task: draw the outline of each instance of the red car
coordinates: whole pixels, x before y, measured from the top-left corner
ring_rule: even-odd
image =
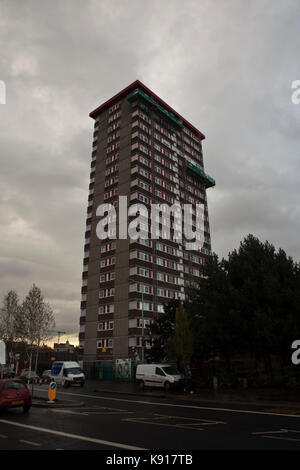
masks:
[[[32,401],[30,392],[26,384],[22,380],[18,379],[4,379],[0,381],[0,409],[11,407],[23,406],[24,412],[28,412],[31,406]]]

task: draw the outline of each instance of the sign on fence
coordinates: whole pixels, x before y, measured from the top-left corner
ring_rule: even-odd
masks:
[[[131,377],[131,359],[117,359],[116,362],[116,378],[124,379],[128,379],[128,381]]]

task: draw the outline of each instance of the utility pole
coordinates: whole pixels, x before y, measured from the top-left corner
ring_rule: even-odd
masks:
[[[67,333],[63,331],[57,331],[58,337],[58,342],[59,344],[60,337],[61,335],[65,335]]]
[[[144,361],[144,340],[145,342],[144,335],[144,286],[142,289],[142,308],[141,312],[142,316],[142,326],[141,349],[141,360]],[[134,279],[129,279],[129,284],[135,284],[139,281],[132,280]]]
[[[144,290],[142,290],[142,351],[141,358],[144,363],[144,341],[145,343],[144,334]]]
[[[58,344],[60,340],[60,336],[63,335],[67,334],[67,333],[63,331],[51,330],[47,332],[49,333],[53,333],[54,335],[54,333],[58,335]]]

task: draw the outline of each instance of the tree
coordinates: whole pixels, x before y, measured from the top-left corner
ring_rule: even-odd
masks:
[[[19,309],[16,321],[17,336],[21,340],[28,344],[29,354],[29,367],[31,370],[33,348],[37,346],[37,353],[38,355],[38,350],[41,344],[46,341],[52,336],[50,332],[55,326],[55,322],[53,312],[49,304],[44,301],[40,288],[33,284],[33,285],[22,304],[21,308]],[[37,359],[36,361],[36,368],[37,366]]]
[[[16,327],[15,323],[19,308],[19,303],[18,294],[14,290],[10,290],[5,296],[3,300],[3,305],[0,311],[0,337],[4,342],[12,344],[16,337]]]
[[[154,338],[150,352],[153,360],[178,357],[183,357],[184,348],[181,344],[193,344],[192,362],[200,365],[204,360],[219,357],[225,362],[227,371],[232,371],[232,359],[239,355],[255,358],[256,365],[263,364],[268,374],[272,373],[272,356],[279,358],[282,366],[290,364],[291,345],[295,338],[300,337],[300,266],[281,249],[276,251],[275,247],[267,241],[263,243],[257,238],[250,234],[240,243],[239,248],[229,253],[227,259],[220,260],[214,252],[206,258],[198,288],[187,291],[187,297],[182,307],[188,316],[190,325],[186,320],[182,311],[176,317],[176,311],[180,302],[173,301],[165,306],[165,313],[157,317],[150,330]],[[193,334],[193,340],[185,340],[189,335],[191,330]]]
[[[241,324],[239,311],[234,308],[236,300],[234,291],[229,283],[228,272],[223,260],[219,261],[217,254],[212,254],[207,258],[203,268],[203,278],[201,278],[198,289],[194,289],[189,292],[189,300],[186,304],[186,308],[190,315],[195,338],[194,356],[194,360],[199,363],[206,359],[217,356],[222,355],[226,361],[228,369],[230,366],[230,357],[239,350],[240,340],[240,332]]]
[[[159,314],[150,325],[150,336],[152,341],[152,345],[147,355],[150,360],[154,362],[160,362],[167,358],[168,353],[167,348],[169,339],[173,335],[175,327],[175,320],[176,310],[179,304],[179,300],[173,300],[164,305],[164,313]]]
[[[206,357],[217,354],[223,356],[229,369],[231,364],[231,357],[237,354],[244,354],[255,357],[257,362],[263,361],[267,371],[271,373],[271,355],[279,356],[283,364],[289,362],[291,342],[300,334],[300,267],[281,249],[276,252],[275,247],[268,242],[263,243],[252,235],[248,235],[241,243],[238,250],[234,250],[228,255],[228,259],[219,261],[217,255],[213,254],[208,257],[203,269],[203,277],[200,282],[200,287],[193,292],[192,300],[186,310],[190,312],[196,336],[195,344],[197,357]]]
[[[175,327],[174,332],[170,339],[169,339],[167,348],[168,348],[169,355],[174,357],[178,363],[182,363],[187,364],[190,362],[193,352],[194,337],[189,316],[181,303],[176,309],[175,322]]]
[[[8,351],[9,349],[8,363],[11,364],[11,354],[13,350],[14,341],[17,339],[16,330],[16,319],[18,314],[19,308],[19,300],[18,295],[15,290],[10,290],[5,296],[3,300],[3,305],[0,311],[0,337],[6,344]]]

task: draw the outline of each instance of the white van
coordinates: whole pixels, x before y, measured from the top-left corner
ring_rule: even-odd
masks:
[[[51,370],[51,377],[56,383],[65,387],[68,387],[73,384],[80,384],[81,387],[83,387],[85,382],[85,376],[83,372],[80,367],[79,363],[74,361],[67,361],[63,362],[57,361],[53,362]]]
[[[175,366],[168,364],[138,364],[136,371],[136,380],[139,384],[142,390],[145,386],[150,386],[164,388],[168,391],[171,387],[178,386],[181,382],[184,377],[180,373]]]

